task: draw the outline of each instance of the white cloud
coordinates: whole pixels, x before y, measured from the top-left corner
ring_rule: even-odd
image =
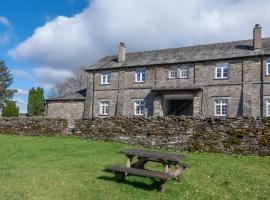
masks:
[[[29,81],[29,79],[32,80],[33,78],[31,74],[30,73],[20,69],[12,69],[11,71],[14,76],[20,78],[28,79]]]
[[[11,24],[7,18],[2,16],[0,16],[0,24],[4,25],[5,26],[9,26],[7,27],[11,26]]]
[[[28,91],[23,89],[17,88],[16,90],[18,91],[14,94],[17,96],[27,96],[28,95]]]
[[[52,69],[54,68],[45,67],[41,67],[39,68],[34,68],[32,72],[35,79],[39,84],[39,86],[47,88],[50,88],[54,85],[52,84],[58,83],[63,81],[67,78],[71,76],[71,72],[66,70]]]
[[[44,71],[59,74],[46,77],[42,76],[37,77],[50,84],[61,77],[67,77],[69,72],[75,67],[83,65],[88,66],[102,56],[117,52],[117,44],[121,41],[126,43],[128,51],[132,51],[161,48],[177,47],[187,45],[225,41],[252,38],[252,27],[257,23],[262,24],[264,35],[270,36],[270,27],[269,23],[270,15],[269,9],[270,5],[270,0],[253,1],[249,0],[191,0],[187,1],[171,0],[94,0],[84,11],[72,17],[59,16],[48,22],[43,26],[36,29],[34,34],[14,48],[9,53],[13,58],[40,66],[47,66]],[[38,74],[41,74],[42,68],[33,70]],[[52,72],[49,68],[53,68]]]

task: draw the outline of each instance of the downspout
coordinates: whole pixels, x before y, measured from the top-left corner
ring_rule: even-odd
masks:
[[[118,116],[118,108],[119,110],[118,106],[119,100],[120,86],[120,69],[118,72],[118,85],[117,96],[115,110],[114,116],[116,116],[114,117]]]
[[[262,118],[264,115],[264,100],[263,102],[264,98],[264,64],[263,66],[264,62],[264,58],[263,60],[264,54],[263,56],[263,51],[262,49],[261,56],[261,64],[260,69],[261,67],[260,74],[260,114]]]
[[[92,100],[91,111],[92,109],[92,118],[94,118],[94,101],[95,87],[95,76],[96,72],[97,71],[93,70],[93,76],[92,81],[93,85]]]

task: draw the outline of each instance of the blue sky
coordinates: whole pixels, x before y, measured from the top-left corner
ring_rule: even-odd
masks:
[[[57,16],[61,15],[68,16],[72,16],[77,13],[81,12],[88,4],[87,0],[19,0],[13,0],[11,1],[5,1],[1,2],[0,11],[0,16],[4,17],[8,20],[9,24],[0,24],[0,33],[9,35],[5,42],[0,43],[0,58],[6,62],[8,66],[11,71],[16,70],[22,70],[29,73],[33,66],[29,63],[21,62],[13,59],[8,55],[8,51],[19,43],[25,40],[32,35],[34,30],[38,27],[43,26],[46,22],[51,20]],[[26,101],[27,95],[24,94],[29,88],[34,87],[39,85],[38,83],[26,75],[25,77],[21,76],[14,76],[14,83],[12,87],[19,88],[21,94],[17,95],[17,100],[24,104]],[[21,112],[25,112],[25,105],[21,105]]]
[[[92,0],[15,0],[9,1],[1,0],[0,9],[0,59],[5,60],[14,77],[14,83],[12,87],[19,91],[14,98],[19,106],[21,112],[25,112],[27,103],[27,91],[32,87],[41,86],[47,91],[57,83],[61,82],[71,75],[73,70],[81,66],[88,67],[101,57],[110,54],[116,54],[119,42],[125,42],[128,52],[146,50],[219,42],[252,38],[252,29],[257,22],[263,26],[263,36],[270,36],[270,0],[264,0],[257,1],[251,0],[182,0]]]

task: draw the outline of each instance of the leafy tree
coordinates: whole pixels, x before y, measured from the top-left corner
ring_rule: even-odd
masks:
[[[28,99],[27,112],[29,116],[39,116],[43,115],[44,111],[45,111],[44,98],[44,90],[42,88],[38,87],[36,89],[34,88],[30,89],[29,92]]]
[[[29,116],[35,116],[36,104],[35,106],[36,100],[36,93],[34,88],[32,88],[31,90],[30,88],[28,95],[28,99],[27,112]]]
[[[45,111],[44,98],[44,92],[43,88],[38,87],[36,91],[36,115],[43,115],[44,111]]]
[[[14,101],[8,101],[8,104],[7,102],[6,106],[3,107],[2,112],[2,116],[5,117],[17,117],[19,114],[19,107],[17,107]]]
[[[9,88],[13,82],[13,79],[11,74],[6,65],[4,61],[0,60],[0,110],[4,107],[13,96],[13,95],[16,91],[17,90],[13,90],[9,89]]]

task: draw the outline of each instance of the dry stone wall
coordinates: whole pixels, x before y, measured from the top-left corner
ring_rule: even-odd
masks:
[[[3,134],[16,134],[32,136],[54,136],[60,133],[65,133],[67,130],[68,124],[67,120],[63,119],[57,119],[38,117],[18,117],[16,118],[0,118],[0,133]]]
[[[145,146],[146,147],[155,147],[169,149],[191,151],[200,151],[224,153],[232,153],[248,155],[270,155],[270,119],[238,118],[229,118],[225,119],[217,118],[209,118],[203,119],[199,118],[179,117],[136,118],[132,118],[121,117],[117,118],[113,118],[101,119],[97,118],[76,120],[74,134],[86,139],[97,140],[113,141]]]
[[[148,147],[157,147],[159,148],[190,151],[200,151],[226,153],[231,153],[249,155],[266,155],[270,156],[270,118],[254,119],[256,118],[208,118],[178,117],[166,117],[144,118],[139,117],[133,118],[124,117],[108,118],[79,119],[74,121],[69,121],[65,119],[53,119],[37,117],[33,118],[0,118],[0,133],[5,134],[17,134],[33,136],[53,136],[61,133],[72,134],[83,139],[99,140],[132,144]]]

